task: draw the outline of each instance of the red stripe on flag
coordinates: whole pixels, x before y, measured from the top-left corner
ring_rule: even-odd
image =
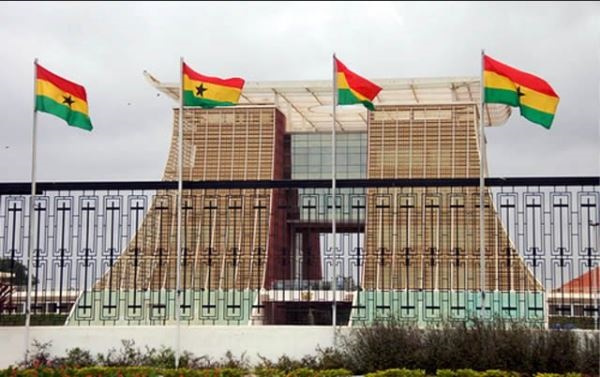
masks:
[[[243,87],[245,82],[244,79],[235,77],[236,78],[223,79],[215,77],[206,76],[196,72],[190,68],[187,64],[183,63],[183,73],[193,80],[216,84],[218,85],[237,88],[241,90]]]
[[[84,87],[71,81],[65,79],[49,71],[43,67],[37,64],[37,79],[45,80],[53,84],[58,88],[77,97],[83,101],[87,102],[86,92]]]
[[[348,69],[347,67],[336,58],[334,57],[337,69],[337,72],[344,73],[347,82],[349,87],[353,90],[357,92],[372,101],[378,93],[382,90],[382,88]]]
[[[503,76],[507,77],[511,80],[516,83],[534,90],[551,96],[558,97],[558,96],[550,85],[546,81],[541,78],[525,72],[516,69],[498,61],[484,54],[484,70],[495,72]]]

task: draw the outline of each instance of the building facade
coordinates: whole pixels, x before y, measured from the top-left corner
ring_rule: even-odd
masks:
[[[89,317],[75,307],[69,318],[68,324],[164,324],[176,321],[176,286],[180,286],[181,321],[190,324],[258,325],[263,324],[331,324],[334,304],[337,324],[352,325],[393,318],[420,324],[450,320],[465,320],[481,311],[481,286],[487,293],[485,316],[524,319],[536,324],[545,322],[544,289],[511,240],[510,229],[504,226],[488,189],[485,193],[485,283],[480,281],[479,188],[453,185],[396,186],[388,182],[408,180],[479,178],[481,159],[479,140],[478,80],[469,78],[414,81],[382,80],[383,91],[375,101],[377,112],[355,107],[339,111],[336,127],[336,178],[342,183],[334,199],[330,188],[310,181],[330,179],[333,159],[331,141],[331,89],[328,82],[249,83],[238,107],[209,109],[185,108],[183,118],[183,180],[216,184],[210,188],[184,188],[182,202],[182,251],[179,257],[179,284],[178,278],[176,190],[159,190],[147,199],[147,206],[132,223],[133,237],[91,290],[80,295],[76,306],[89,308]],[[163,180],[177,181],[179,109],[174,109],[171,145]],[[499,125],[511,114],[506,106],[485,107],[486,124]],[[177,99],[176,85],[163,84],[149,77],[156,88]],[[265,182],[289,180],[295,185],[260,185]],[[335,250],[332,233],[332,206],[336,217]],[[371,185],[376,181],[387,181],[388,185]],[[355,186],[345,179],[362,183]],[[258,182],[254,187],[243,182]]]

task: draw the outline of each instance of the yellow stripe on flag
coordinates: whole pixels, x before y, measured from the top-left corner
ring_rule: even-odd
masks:
[[[71,108],[71,110],[80,112],[84,114],[88,115],[88,106],[86,102],[79,98],[60,89],[53,84],[45,80],[37,79],[36,84],[36,95],[46,96],[59,104],[62,104]],[[69,106],[66,100],[70,98],[74,102]]]
[[[349,85],[348,84],[345,76],[344,73],[338,72],[337,75],[337,83],[338,89],[349,89]]]
[[[217,84],[198,81],[191,79],[186,75],[184,73],[184,91],[189,91],[199,98],[217,101],[237,103],[239,99],[241,92],[239,88],[223,86]],[[205,90],[202,95],[196,94],[198,92],[197,87],[199,87],[202,86]]]
[[[520,103],[528,107],[547,113],[551,114],[555,114],[557,106],[559,102],[559,98],[551,96],[545,94],[531,89],[521,85],[520,90],[523,95],[520,98]]]
[[[513,81],[506,77],[490,71],[484,71],[484,86],[487,88],[502,89],[507,90],[516,91],[516,86]]]
[[[345,75],[343,72],[338,72],[337,75],[337,81],[338,89],[349,89],[353,95],[357,97],[360,101],[370,101],[368,98],[359,93],[348,85]]]

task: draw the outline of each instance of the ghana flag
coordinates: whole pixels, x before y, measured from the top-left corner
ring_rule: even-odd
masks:
[[[484,97],[486,103],[500,103],[519,107],[521,115],[532,122],[543,126],[548,129],[551,127],[559,100],[558,96],[550,85],[544,80],[538,77],[511,67],[484,55]]]
[[[197,106],[205,108],[212,108],[218,106],[232,106],[237,104],[245,81],[240,78],[234,78],[224,79],[213,77],[205,76],[194,71],[183,62],[183,106]]]
[[[58,76],[36,63],[36,97],[35,110],[52,114],[65,120],[69,125],[91,131],[93,127],[89,117],[88,106],[86,92],[84,87]]]
[[[372,102],[376,95],[380,92],[382,88],[360,76],[350,70],[334,56],[336,66],[338,94],[338,105],[346,105],[362,103],[367,109],[374,111],[375,109]]]

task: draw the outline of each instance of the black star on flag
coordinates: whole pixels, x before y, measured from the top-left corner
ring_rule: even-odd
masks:
[[[67,104],[70,108],[75,101],[73,100],[71,95],[67,96],[63,96],[64,100],[62,102],[63,104]]]
[[[203,97],[203,93],[208,89],[203,86],[203,83],[200,84],[200,85],[196,87],[196,96],[200,96]]]

